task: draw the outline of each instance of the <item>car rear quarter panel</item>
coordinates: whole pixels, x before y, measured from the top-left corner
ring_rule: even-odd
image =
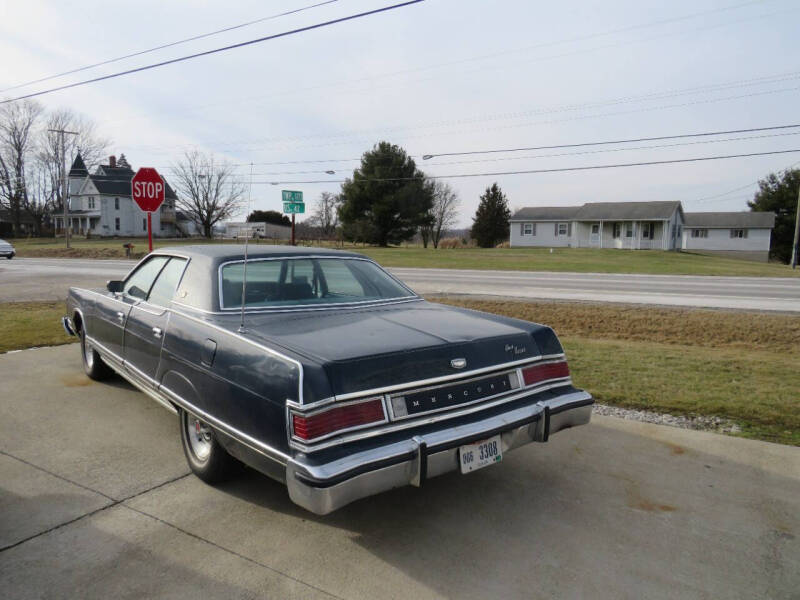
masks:
[[[157,377],[159,383],[173,394],[235,429],[282,451],[288,448],[286,426],[286,400],[298,401],[301,370],[297,364],[274,354],[236,334],[177,312],[172,312],[165,337]]]

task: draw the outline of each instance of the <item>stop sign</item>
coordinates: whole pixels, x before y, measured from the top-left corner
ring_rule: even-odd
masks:
[[[165,197],[165,186],[163,178],[159,175],[155,168],[141,167],[131,180],[132,192],[132,197],[142,211],[147,212],[153,212],[157,211],[163,202]]]

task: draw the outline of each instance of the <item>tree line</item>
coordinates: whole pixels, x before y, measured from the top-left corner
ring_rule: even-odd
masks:
[[[79,151],[87,164],[97,163],[106,153],[111,141],[97,133],[95,124],[89,119],[71,110],[59,109],[48,111],[38,102],[30,100],[0,105],[0,208],[6,212],[16,235],[21,233],[23,220],[32,224],[36,234],[41,234],[46,219],[50,214],[63,210],[62,183],[65,176],[63,156],[74,157]],[[62,155],[60,135],[55,130],[67,130],[77,134],[65,136],[65,153]]]
[[[385,246],[401,243],[419,235],[425,248],[430,244],[437,249],[443,237],[456,225],[460,200],[455,190],[446,182],[425,175],[403,148],[382,140],[362,155],[361,164],[342,185],[339,194],[323,192],[310,217],[305,223],[312,226],[325,238],[338,234],[347,241]],[[492,247],[508,238],[510,212],[506,196],[495,182],[483,195],[474,219],[471,235],[481,247]]]

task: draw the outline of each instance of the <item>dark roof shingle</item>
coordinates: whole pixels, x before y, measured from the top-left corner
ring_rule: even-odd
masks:
[[[754,212],[709,212],[685,213],[685,227],[715,228],[773,228],[775,220],[775,213],[771,212],[758,211]]]
[[[616,202],[588,203],[583,205],[576,215],[576,220],[656,220],[669,219],[676,210],[681,210],[681,203],[677,201],[652,201],[648,202]]]
[[[583,207],[579,206],[573,206],[571,207],[525,207],[520,209],[511,216],[510,221],[533,220],[545,221],[552,220],[570,220],[575,218],[576,213]]]

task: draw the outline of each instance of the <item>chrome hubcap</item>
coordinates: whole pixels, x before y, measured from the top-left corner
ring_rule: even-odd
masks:
[[[211,429],[204,423],[192,415],[187,415],[186,421],[186,433],[193,453],[200,461],[205,461],[210,454],[212,445]]]

